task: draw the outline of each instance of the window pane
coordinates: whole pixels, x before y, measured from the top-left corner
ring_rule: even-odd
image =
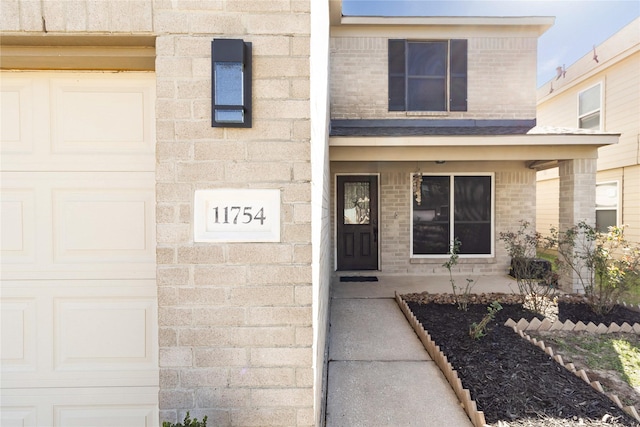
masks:
[[[409,79],[408,84],[408,110],[413,111],[444,111],[446,108],[446,81],[444,78],[440,79],[423,79]]]
[[[414,195],[413,199],[413,254],[440,254],[444,255],[448,253],[450,238],[449,234],[450,224],[449,210],[450,194],[450,178],[446,176],[423,176],[421,187],[421,200],[419,205]]]
[[[596,208],[605,207],[617,207],[618,203],[618,198],[617,183],[613,182],[614,183],[598,184],[596,186]]]
[[[463,176],[465,177],[454,177],[454,236],[461,241],[460,254],[490,254],[491,250],[491,176]]]
[[[370,221],[370,182],[346,182],[344,185],[344,224],[360,224],[367,225]]]
[[[215,81],[215,105],[243,105],[243,67],[242,63],[236,62],[222,62],[220,63],[215,63],[214,79]]]
[[[579,117],[591,111],[600,109],[600,84],[593,87],[584,91],[579,94]]]
[[[244,111],[241,109],[215,109],[215,121],[219,123],[244,123]]]
[[[596,210],[596,230],[599,232],[605,233],[609,232],[608,227],[617,225],[617,210]]]
[[[432,76],[445,77],[447,68],[447,46],[446,42],[428,42],[424,43],[409,43],[408,58],[408,74],[411,76]]]
[[[491,223],[477,223],[473,224],[456,222],[454,226],[454,235],[460,240],[461,244],[459,253],[468,255],[473,254],[491,254]]]
[[[594,113],[590,114],[579,119],[579,128],[586,129],[599,130],[600,126],[600,115],[599,111]]]

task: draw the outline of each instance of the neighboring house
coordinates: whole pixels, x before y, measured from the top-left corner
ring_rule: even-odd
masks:
[[[564,73],[546,83],[538,89],[538,101],[537,112],[539,125],[580,128],[604,132],[617,132],[621,134],[618,144],[599,148],[598,153],[596,187],[596,226],[601,231],[607,231],[609,226],[626,226],[625,235],[629,241],[640,243],[640,18],[636,18],[626,26],[566,69]],[[550,225],[558,225],[558,186],[557,169],[549,169],[538,174],[538,184],[537,227],[540,232],[548,232]]]
[[[208,415],[210,425],[322,425],[330,287],[340,274],[420,275],[425,278],[446,273],[442,266],[454,237],[462,242],[458,275],[505,275],[510,260],[497,235],[517,228],[521,220],[535,221],[536,168],[559,165],[559,226],[572,225],[579,217],[595,221],[596,150],[619,140],[616,134],[537,128],[535,91],[537,38],[553,24],[553,18],[418,18],[342,17],[340,0],[212,1],[24,1],[2,2],[0,47],[2,102],[2,388],[0,397],[2,425],[156,425],[163,421]],[[567,276],[563,285],[570,290],[576,285]]]

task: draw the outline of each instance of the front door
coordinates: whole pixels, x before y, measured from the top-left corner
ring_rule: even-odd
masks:
[[[364,175],[366,176],[337,176],[337,183],[337,270],[378,270],[378,180],[377,176]]]

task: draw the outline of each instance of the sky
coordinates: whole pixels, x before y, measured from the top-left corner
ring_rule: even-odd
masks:
[[[539,87],[556,76],[556,67],[564,65],[568,67],[607,39],[640,15],[640,0],[492,0],[343,0],[343,15],[387,16],[555,16],[555,24],[538,39],[538,59],[537,82]]]

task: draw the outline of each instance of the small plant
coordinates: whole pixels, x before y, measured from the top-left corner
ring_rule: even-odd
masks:
[[[503,308],[498,301],[494,301],[487,309],[487,313],[482,319],[479,323],[472,323],[469,331],[469,335],[474,339],[478,339],[486,335],[487,326],[495,317],[498,312]]]
[[[458,288],[452,273],[452,267],[457,265],[459,256],[458,255],[461,244],[460,240],[455,237],[450,248],[450,256],[448,261],[442,265],[449,271],[450,281],[454,298],[458,306],[459,310],[467,311],[472,289],[475,284],[475,280],[466,277],[467,285],[463,288]],[[458,294],[457,290],[461,290],[460,294]]]
[[[592,226],[583,221],[563,233],[554,228],[551,229],[551,236],[547,238],[548,246],[555,246],[558,251],[558,264],[561,270],[573,275],[577,280],[583,291],[592,310],[599,315],[604,315],[611,311],[620,297],[629,291],[640,287],[640,246],[632,245],[624,239],[624,227],[610,227],[608,233],[600,233]]]
[[[521,298],[528,308],[536,312],[544,314],[549,306],[552,305],[557,291],[557,274],[553,272],[548,261],[536,258],[538,249],[543,243],[541,234],[529,229],[530,223],[522,220],[517,231],[500,232],[499,237],[504,242],[507,252],[511,258],[511,274],[516,280]]]
[[[196,417],[191,421],[189,412],[187,412],[185,417],[182,423],[176,423],[176,424],[165,421],[163,422],[162,427],[206,427],[207,417],[206,415],[200,422]]]

